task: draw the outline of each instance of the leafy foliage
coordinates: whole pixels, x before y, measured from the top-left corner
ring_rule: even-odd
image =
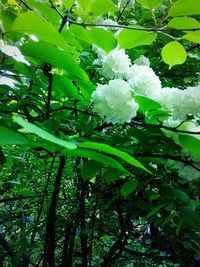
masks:
[[[195,258],[199,258],[200,234],[200,167],[199,112],[189,112],[184,116],[184,107],[177,106],[182,99],[177,98],[175,102],[169,101],[167,93],[162,103],[156,93],[157,87],[164,91],[175,87],[174,94],[185,88],[189,91],[196,92],[195,96],[186,95],[189,105],[198,107],[199,81],[200,7],[200,0],[139,0],[135,1],[101,0],[65,0],[61,1],[17,0],[1,0],[1,27],[0,113],[0,170],[1,174],[0,223],[0,266],[26,267],[31,266],[70,266],[162,266],[194,266]],[[134,80],[135,91],[128,92],[131,98],[138,107],[136,116],[122,124],[106,123],[94,112],[92,98],[93,93],[99,84],[109,84],[109,73],[118,79]],[[128,73],[126,78],[122,70],[126,63],[131,66],[139,64],[137,69],[150,71],[143,76],[139,73]],[[122,51],[119,64],[114,65],[106,60],[109,53],[120,49],[127,49]],[[170,124],[174,110],[183,112],[173,120],[175,126]],[[121,94],[115,98],[122,116],[124,111],[120,104]],[[143,86],[146,94],[137,92],[137,86]],[[109,109],[109,95],[105,95],[105,100]],[[156,74],[161,78],[154,81]],[[102,67],[107,67],[106,71],[102,71]]]

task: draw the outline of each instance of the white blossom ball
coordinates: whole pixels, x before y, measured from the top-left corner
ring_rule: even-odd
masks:
[[[129,69],[131,64],[131,60],[129,58],[127,54],[126,56],[125,50],[121,49],[115,49],[108,53],[107,56],[102,59],[102,67],[100,71],[103,76],[109,79],[118,78],[124,78]]]
[[[150,66],[136,65],[136,64],[131,67],[130,67],[128,73],[127,71],[127,76],[128,82],[134,90],[136,92],[139,94],[145,95],[149,97],[155,92],[158,92],[161,88],[161,83],[159,78],[155,73],[152,68],[148,67]]]
[[[110,80],[108,85],[98,85],[95,92],[93,92],[92,97],[94,104],[94,111],[99,114],[101,118],[105,119],[106,122],[115,124],[117,123],[122,124],[126,122],[130,122],[132,118],[133,118],[137,115],[137,111],[139,107],[137,103],[134,100],[131,95],[131,88],[127,82],[123,80],[119,79]]]
[[[143,55],[142,55],[133,62],[137,65],[149,66],[148,67],[150,66],[150,62],[148,58]]]

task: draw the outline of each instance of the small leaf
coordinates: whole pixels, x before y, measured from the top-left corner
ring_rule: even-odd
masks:
[[[133,97],[135,101],[139,104],[139,106],[142,110],[144,112],[149,110],[153,110],[158,109],[162,106],[159,103],[154,100],[147,97],[141,96],[135,96]]]
[[[188,31],[186,35],[182,36],[182,39],[185,39],[195,43],[200,44],[200,30],[196,31],[190,31],[190,32]]]
[[[186,61],[187,55],[187,54],[184,48],[179,42],[175,41],[174,41],[165,45],[162,50],[162,58],[165,63],[169,65],[169,69],[176,65],[182,64]]]
[[[160,4],[161,0],[137,0],[137,2],[141,4],[143,7],[152,10],[150,9],[154,9]]]
[[[196,19],[188,17],[178,17],[171,19],[167,25],[167,27],[177,29],[188,29],[192,28],[190,29],[200,28],[200,24]]]
[[[92,160],[88,160],[83,166],[81,169],[81,174],[83,178],[87,180],[93,178],[96,174],[102,167],[102,164]]]
[[[120,31],[118,38],[119,43],[121,48],[126,48],[128,49],[143,45],[149,45],[156,39],[157,35],[156,33],[150,33],[146,31],[141,30],[137,30],[123,29],[124,30]]]
[[[4,127],[0,126],[0,145],[18,145],[25,144],[27,143],[27,139],[18,133],[15,132],[11,130]]]
[[[161,208],[165,206],[165,204],[161,204],[155,207],[149,211],[146,217],[147,219],[151,217],[159,212]]]
[[[126,197],[134,191],[135,191],[138,185],[138,181],[136,180],[132,180],[127,182],[126,182],[122,187],[120,191],[123,196]]]
[[[174,2],[170,9],[169,8],[169,13],[168,11],[169,16],[177,16],[194,15],[199,15],[200,13],[200,1],[198,0],[179,0],[175,2]]]
[[[189,207],[186,207],[182,208],[182,215],[186,223],[187,223],[194,228],[200,230],[200,216],[194,211]]]
[[[56,144],[63,147],[70,149],[75,149],[76,147],[76,145],[74,143],[70,142],[60,139],[57,137],[44,130],[33,124],[25,120],[18,116],[13,116],[13,121],[18,124],[22,127],[23,127],[23,132],[32,133],[48,141]]]
[[[187,151],[193,155],[193,156],[199,160],[200,160],[200,140],[194,137],[195,136],[185,135],[181,135],[181,133],[179,136],[179,140],[184,149],[189,150]]]
[[[93,28],[88,31],[88,33],[90,38],[93,44],[95,44],[103,49],[107,52],[111,51],[112,50],[116,47],[117,43],[117,41],[114,36],[113,33],[108,31],[104,29],[97,28]]]
[[[100,16],[104,15],[108,13],[112,13],[118,10],[117,9],[117,8],[111,0],[94,0],[92,3],[90,12],[95,16]]]

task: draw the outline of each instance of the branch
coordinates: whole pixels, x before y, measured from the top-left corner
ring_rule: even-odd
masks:
[[[33,11],[33,9],[22,0],[18,0],[19,2],[31,11]]]
[[[179,130],[179,129],[166,126],[162,125],[152,124],[146,123],[142,123],[134,121],[130,123],[127,124],[130,125],[136,125],[144,127],[146,126],[149,127],[154,127],[162,129],[165,129],[170,131],[179,133],[192,134],[200,135],[200,132],[195,131]],[[180,126],[179,124],[178,128]]]
[[[158,32],[163,33],[163,32],[180,31],[196,31],[200,30],[200,28],[184,29],[174,29],[167,27],[163,27],[155,28],[157,27],[142,28],[134,27],[127,25],[114,25],[90,23],[85,23],[77,22],[68,18],[65,20],[69,22],[72,24],[81,25],[79,26],[88,27],[103,27],[114,28],[118,28],[134,30],[143,31],[154,32]]]
[[[119,15],[117,19],[117,23],[119,21],[125,11],[131,0],[127,0],[127,1],[122,10],[119,14]]]
[[[24,196],[14,197],[2,199],[0,199],[0,203],[4,203],[14,201],[28,199],[38,198],[48,196],[48,195],[46,192],[45,194],[41,194],[30,196]]]
[[[0,234],[0,243],[10,257],[13,258],[15,257],[15,255],[14,251],[10,245],[6,240],[2,234]]]
[[[170,259],[170,257],[168,256],[163,256],[155,255],[147,253],[137,251],[129,249],[130,248],[125,247],[124,250],[126,252],[133,256],[144,257],[155,260],[161,260],[159,261]]]
[[[59,10],[53,3],[51,0],[49,0],[50,3],[52,8],[61,16],[61,18],[65,17],[63,15]]]
[[[62,177],[64,170],[66,160],[65,156],[61,156],[60,159],[59,166],[57,174],[55,181],[54,188],[52,194],[50,203],[47,215],[47,221],[45,233],[44,253],[43,264],[42,266],[44,267],[48,266],[55,267],[55,234],[56,211],[61,182]]]
[[[59,111],[62,110],[66,110],[79,112],[83,114],[87,114],[86,115],[99,117],[100,116],[94,113],[90,112],[89,112],[85,110],[81,110],[73,107],[69,107],[63,106],[64,107],[55,108],[57,109],[52,109],[51,112]]]
[[[194,166],[193,162],[183,159],[173,155],[169,155],[157,154],[136,154],[138,153],[132,155],[135,157],[144,158],[159,158],[168,159],[181,162],[192,167],[198,171],[200,172],[200,168],[198,168],[195,164]]]

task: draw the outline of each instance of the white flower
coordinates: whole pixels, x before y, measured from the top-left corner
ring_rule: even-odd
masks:
[[[101,74],[105,77],[109,79],[118,78],[124,78],[129,69],[131,64],[131,60],[129,59],[128,55],[125,54],[125,50],[121,49],[120,50],[116,49],[114,49],[105,56],[102,57],[102,68],[99,70]]]
[[[161,83],[158,76],[155,73],[152,68],[151,68],[147,66],[132,65],[134,66],[130,67],[127,73],[127,76],[128,82],[134,90],[137,93],[148,96],[149,97],[156,92],[160,91],[161,87]]]
[[[150,62],[148,58],[143,55],[142,55],[133,62],[137,65],[149,66],[148,67],[150,66]]]
[[[5,54],[9,56],[14,58],[16,61],[24,63],[28,65],[30,65],[28,61],[26,60],[25,60],[24,56],[23,56],[18,48],[14,46],[9,45],[5,45],[5,44],[1,42],[1,51]]]
[[[95,92],[92,95],[92,99],[94,103],[94,111],[99,114],[102,119],[103,117],[108,124],[110,122],[114,124],[117,123],[121,124],[126,122],[130,122],[132,118],[133,118],[137,115],[137,111],[139,107],[137,103],[134,100],[131,95],[131,89],[128,83],[120,79],[115,79],[110,81],[108,85],[98,85]]]

